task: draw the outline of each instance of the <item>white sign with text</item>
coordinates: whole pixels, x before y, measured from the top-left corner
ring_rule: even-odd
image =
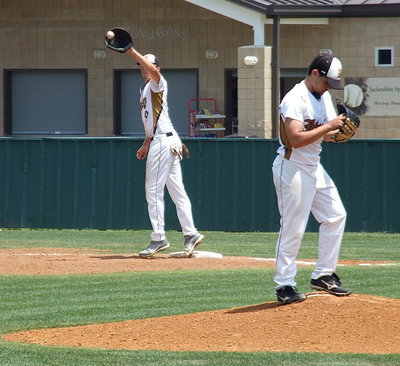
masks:
[[[400,78],[368,78],[366,81],[367,89],[364,96],[364,102],[366,106],[366,116],[400,116]]]

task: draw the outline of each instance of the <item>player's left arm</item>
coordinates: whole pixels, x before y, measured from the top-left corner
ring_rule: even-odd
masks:
[[[158,84],[161,78],[160,69],[160,67],[150,62],[139,52],[133,47],[131,47],[126,53],[130,55],[137,63],[139,63],[142,68],[149,74],[149,78],[154,81]]]

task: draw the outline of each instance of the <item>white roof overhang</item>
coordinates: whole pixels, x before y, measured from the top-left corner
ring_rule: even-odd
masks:
[[[254,46],[261,46],[265,45],[265,24],[273,24],[273,19],[265,17],[266,15],[250,8],[244,7],[225,0],[185,0],[185,1],[232,19],[244,24],[250,25],[253,29],[254,35]],[[317,18],[306,18],[282,18],[280,21],[281,24],[300,24],[321,25],[325,25],[329,24],[329,17]]]

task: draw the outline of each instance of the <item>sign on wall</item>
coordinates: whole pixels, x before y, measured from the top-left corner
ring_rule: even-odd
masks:
[[[370,116],[400,116],[400,78],[345,78],[344,97],[344,102],[356,112],[361,115]]]
[[[135,30],[131,30],[130,33],[133,39],[155,39],[159,38],[164,39],[172,39],[187,38],[187,32],[183,30],[177,29],[139,29]]]

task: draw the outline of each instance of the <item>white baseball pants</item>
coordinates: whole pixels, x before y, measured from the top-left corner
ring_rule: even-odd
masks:
[[[165,239],[165,225],[164,214],[165,210],[164,197],[165,185],[167,188],[168,192],[176,207],[177,215],[184,235],[194,235],[197,231],[194,226],[191,203],[186,191],[183,183],[181,167],[179,158],[171,152],[170,144],[182,144],[179,138],[174,132],[174,136],[168,136],[164,134],[155,135],[149,149],[146,164],[146,178],[145,182],[146,198],[148,205],[148,211],[153,231],[151,235],[151,240],[158,241]]]
[[[318,259],[311,278],[316,279],[321,276],[332,274],[336,269],[341,242],[345,226],[346,212],[334,183],[321,164],[310,166],[297,164],[278,155],[273,164],[273,178],[276,191],[279,210],[281,216],[279,236],[276,246],[276,264],[274,281],[277,289],[286,286],[296,286],[295,278],[297,271],[295,260],[297,256],[307,224],[310,212],[320,224],[318,247]]]

